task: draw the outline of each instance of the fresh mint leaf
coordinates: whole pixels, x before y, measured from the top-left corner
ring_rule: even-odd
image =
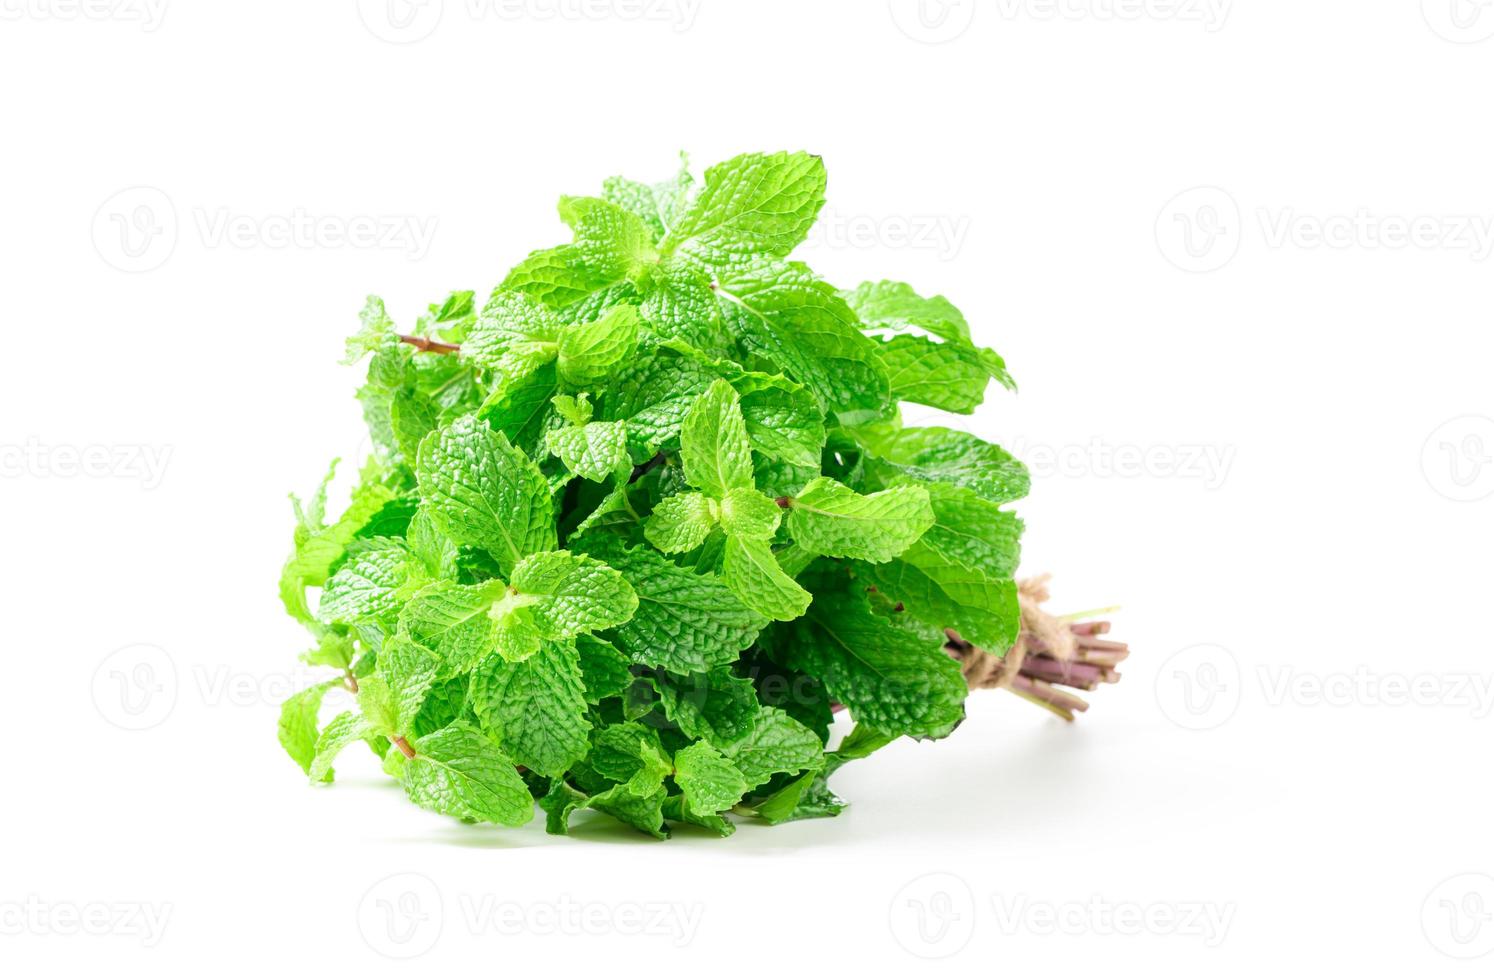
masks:
[[[479,719],[486,728],[497,734],[502,745],[514,762],[542,775],[559,777],[588,753],[589,747],[585,692],[577,651],[572,643],[546,641],[534,655],[516,664],[495,656],[484,662],[473,674],[472,700]]]
[[[719,501],[730,489],[754,487],[751,449],[738,395],[730,383],[717,379],[699,396],[686,414],[681,427],[681,455],[686,481]]]
[[[782,258],[806,237],[824,201],[826,174],[821,158],[804,153],[744,154],[706,170],[704,186],[660,245],[660,252],[684,256],[714,267],[740,256],[761,253]]]
[[[701,741],[692,744],[675,754],[675,778],[683,791],[685,807],[696,814],[712,814],[728,809],[737,803],[747,791],[748,783],[741,771],[709,743]]]
[[[550,488],[536,465],[503,436],[472,416],[466,416],[431,434],[421,446],[417,472],[422,499],[433,520],[457,543],[486,549],[503,568],[510,569],[527,554],[554,549],[557,539]]]
[[[874,562],[885,562],[900,554],[921,537],[935,521],[927,490],[913,485],[898,486],[865,496],[828,477],[818,477],[793,497],[787,521],[789,532],[797,543],[817,554],[838,557],[858,558]]]
[[[459,722],[419,739],[416,756],[402,762],[395,758],[397,770],[411,800],[424,808],[461,819],[518,826],[528,822],[533,816],[533,801],[512,760],[504,754],[493,738],[466,722]],[[399,756],[399,749],[391,749],[392,757]]]
[[[630,357],[636,347],[641,321],[636,308],[624,305],[613,307],[594,321],[569,327],[561,333],[558,345],[558,366],[561,379],[578,389],[604,382],[622,362]]]
[[[671,495],[660,501],[644,524],[644,534],[649,542],[665,554],[676,554],[693,550],[701,545],[717,524],[719,508],[715,501],[698,492]]]
[[[769,619],[787,621],[803,616],[813,597],[781,568],[767,541],[731,535],[726,539],[722,570],[722,579],[745,605]]]

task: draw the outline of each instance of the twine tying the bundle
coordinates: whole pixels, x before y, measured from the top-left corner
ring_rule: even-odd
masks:
[[[961,663],[962,674],[971,690],[1004,688],[1069,720],[1089,707],[1087,702],[1057,685],[1093,690],[1101,683],[1114,683],[1120,678],[1114,667],[1130,653],[1126,644],[1100,638],[1111,626],[1107,621],[1074,621],[1076,616],[1063,617],[1051,614],[1042,607],[1050,598],[1047,573],[1017,582],[1021,627],[1016,643],[1001,657],[975,647],[952,630],[947,630],[946,650]]]

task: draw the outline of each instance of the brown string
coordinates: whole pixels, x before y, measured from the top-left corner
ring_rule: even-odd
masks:
[[[1074,623],[1048,613],[1042,606],[1050,599],[1047,574],[1017,582],[1021,624],[1019,637],[1003,658],[978,648],[948,629],[946,650],[961,663],[962,674],[971,690],[1007,688],[1069,720],[1088,707],[1087,702],[1058,685],[1088,690],[1120,679],[1115,667],[1130,653],[1126,644],[1100,638],[1109,628],[1108,622],[1094,621]]]

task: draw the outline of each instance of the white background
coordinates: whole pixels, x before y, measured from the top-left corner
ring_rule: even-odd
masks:
[[[1490,373],[1494,8],[1468,0],[1181,2],[1004,0],[918,3],[635,0],[524,0],[475,18],[465,0],[430,0],[397,30],[382,0],[251,3],[0,0],[4,367],[0,385],[6,641],[0,700],[6,773],[0,851],[0,967],[9,975],[330,975],[776,973],[1221,977],[1350,970],[1388,976],[1487,977],[1494,940],[1489,774],[1494,402]],[[1034,463],[1024,568],[1055,573],[1057,611],[1121,603],[1116,632],[1134,644],[1123,680],[1069,727],[1003,693],[974,696],[969,721],[947,742],[897,745],[837,778],[852,806],[841,818],[656,843],[589,823],[572,838],[458,824],[414,809],[355,751],[334,788],[311,790],[274,742],[275,717],[306,639],[279,609],[274,584],[291,536],[287,491],[309,492],[331,456],[362,452],[355,372],[336,363],[366,293],[381,293],[403,324],[454,287],[487,291],[527,250],[565,240],[553,202],[616,173],[657,180],[685,148],[701,166],[747,149],[819,151],[831,173],[825,224],[800,255],[840,286],[890,276],[954,299],[1021,382],[968,423]],[[343,241],[364,220],[430,240]],[[300,214],[325,220],[308,239],[280,234]]]

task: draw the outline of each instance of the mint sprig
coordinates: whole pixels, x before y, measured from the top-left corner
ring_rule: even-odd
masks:
[[[522,825],[540,803],[549,831],[564,834],[579,811],[593,810],[660,838],[677,822],[731,834],[734,814],[774,822],[839,812],[829,774],[899,737],[944,738],[962,721],[967,688],[949,638],[1004,652],[1022,628],[1014,575],[1022,524],[1005,506],[1027,493],[1027,470],[1004,450],[959,430],[903,426],[900,402],[969,414],[994,382],[1014,388],[1001,357],[974,342],[967,321],[949,301],[887,280],[839,290],[792,257],[826,201],[821,158],[800,152],[740,155],[693,177],[687,167],[661,183],[610,178],[599,196],[561,198],[571,240],[523,257],[484,302],[462,290],[433,305],[403,334],[381,301],[370,297],[347,349],[349,363],[368,359],[360,397],[374,450],[341,517],[326,515],[326,480],[296,514],[292,553],[279,584],[284,607],[314,635],[306,661],[334,673],[285,703],[279,740],[312,781],[332,781],[338,754],[363,741],[417,805],[468,821]],[[323,694],[339,683],[356,693],[357,707],[321,722]],[[854,734],[828,750],[828,718],[843,706],[857,722]]]

